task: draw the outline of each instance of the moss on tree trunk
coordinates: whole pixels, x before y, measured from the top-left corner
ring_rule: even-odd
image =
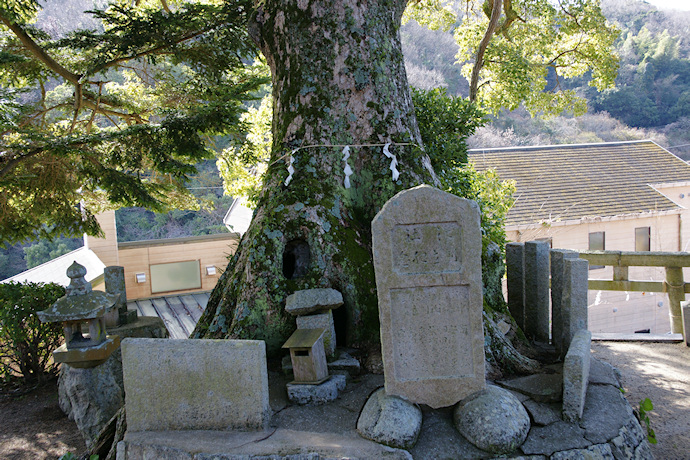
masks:
[[[342,292],[346,304],[334,312],[338,342],[353,345],[378,342],[379,329],[376,290],[372,263],[370,222],[382,205],[398,191],[423,183],[433,183],[433,174],[427,156],[419,149],[420,139],[407,84],[399,36],[400,17],[406,4],[405,0],[368,2],[322,0],[266,1],[257,14],[251,32],[267,59],[272,72],[274,104],[272,154],[261,197],[251,225],[213,293],[196,330],[195,337],[218,338],[253,338],[265,340],[270,354],[276,351],[294,328],[294,319],[284,312],[285,297],[297,290],[329,286]],[[398,162],[399,178],[393,182],[389,159],[383,153],[382,144],[388,143]],[[350,145],[350,188],[345,187],[344,145]],[[295,172],[286,186],[290,155]]]

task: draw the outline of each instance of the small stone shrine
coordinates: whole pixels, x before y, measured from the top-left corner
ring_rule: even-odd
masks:
[[[66,296],[60,299],[48,309],[37,313],[43,323],[62,322],[65,336],[65,343],[52,353],[55,362],[65,363],[78,368],[87,368],[94,367],[102,363],[119,347],[120,341],[119,336],[106,336],[105,315],[107,310],[111,309],[116,303],[117,296],[93,290],[91,284],[85,280],[86,268],[75,262],[67,269],[67,275],[71,280],[70,284],[66,289]],[[89,336],[84,336],[82,329],[84,322],[88,323]]]
[[[485,387],[484,341],[482,319],[481,237],[478,204],[426,185],[422,185],[399,193],[385,204],[372,223],[374,265],[378,295],[386,394],[404,397],[413,403],[426,404],[434,408],[450,406]]]

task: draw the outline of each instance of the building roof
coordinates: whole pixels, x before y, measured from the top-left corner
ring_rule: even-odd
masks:
[[[1,281],[2,283],[13,282],[17,282],[48,283],[52,282],[67,287],[70,283],[70,278],[66,275],[67,270],[72,263],[76,262],[85,267],[87,271],[85,277],[86,281],[93,283],[103,276],[105,265],[92,250],[82,247],[75,250]]]
[[[253,215],[253,210],[246,205],[246,198],[240,197],[234,200],[224,217],[223,222],[230,231],[238,233],[242,235],[246,232],[251,222]]]
[[[626,142],[487,149],[470,149],[468,156],[478,170],[494,169],[502,180],[516,180],[516,203],[507,215],[506,225],[515,225],[580,219],[590,217],[607,217],[681,209],[681,207],[657,191],[652,185],[673,182],[690,181],[690,165],[650,140]]]

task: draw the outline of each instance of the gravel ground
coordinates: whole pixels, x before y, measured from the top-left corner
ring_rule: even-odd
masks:
[[[639,408],[639,402],[645,398],[650,398],[655,409],[648,414],[659,444],[651,445],[656,460],[690,460],[690,348],[683,343],[615,342],[593,342],[592,347],[593,355],[619,369],[622,375],[622,385],[626,391],[625,395],[634,409]]]
[[[20,397],[11,397],[0,395],[0,459],[23,460],[32,460],[55,459],[68,452],[80,454],[86,450],[85,444],[74,422],[70,421],[62,412],[58,405],[57,386],[55,380],[46,385]]]

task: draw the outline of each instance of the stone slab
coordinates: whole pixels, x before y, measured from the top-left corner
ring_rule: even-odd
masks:
[[[554,453],[550,458],[550,460],[615,460],[611,448],[608,444],[599,444],[591,446],[586,449],[576,449]]]
[[[481,241],[478,204],[426,185],[422,185],[399,193],[386,203],[372,222],[374,265],[377,285],[386,393],[435,408],[453,405],[468,395],[485,387],[484,342],[482,320]]]
[[[558,421],[561,420],[561,405],[557,403],[540,403],[529,399],[523,402],[524,407],[526,408],[532,419],[534,424],[542,426],[545,426]]]
[[[407,451],[384,446],[362,438],[353,431],[347,434],[323,433],[280,428],[257,432],[223,431],[182,431],[136,432],[128,430],[124,440],[117,445],[118,460],[171,459],[200,460],[207,458],[242,460],[261,459],[281,459],[302,454],[317,453],[319,459],[338,458],[396,460],[413,460]],[[300,457],[291,457],[289,460],[293,460]]]
[[[572,340],[564,361],[563,370],[563,418],[567,421],[577,421],[581,419],[584,407],[589,380],[591,348],[591,332],[587,330],[579,330],[575,334]]]
[[[500,381],[495,382],[500,386],[522,393],[539,402],[557,402],[562,400],[562,374],[557,373],[553,374],[537,374]]]
[[[329,373],[334,373],[337,371],[345,371],[351,376],[356,376],[360,374],[361,368],[360,362],[349,354],[345,352],[341,352],[336,360],[328,363],[328,367]]]
[[[511,242],[506,245],[506,265],[507,287],[507,301],[509,310],[516,322],[519,328],[524,331],[525,327],[525,290],[524,267],[524,243]]]
[[[415,445],[409,450],[415,460],[436,460],[440,459],[471,460],[495,458],[495,456],[477,448],[458,432],[454,424],[452,407],[439,410],[432,410],[425,406],[423,413],[423,422],[421,432]]]
[[[332,311],[328,310],[326,313],[298,316],[296,319],[296,324],[298,329],[325,329],[324,335],[323,337],[324,349],[327,356],[331,356],[335,353],[336,345],[336,339],[334,323]]]
[[[550,329],[549,283],[550,268],[549,251],[549,243],[542,241],[527,241],[525,247],[525,333],[529,339],[544,343],[549,343]]]
[[[577,425],[573,423],[561,421],[543,427],[532,427],[525,443],[520,447],[525,454],[532,454],[551,455],[555,452],[563,450],[580,449],[589,447],[592,443],[584,438],[585,431]]]
[[[128,429],[134,431],[153,430],[157,431],[195,429],[264,429],[270,420],[270,414],[265,345],[264,341],[236,340],[183,340],[128,338],[122,341],[123,371]]]
[[[562,345],[563,335],[562,298],[563,294],[564,260],[567,258],[578,258],[579,254],[577,251],[565,249],[551,249],[550,254],[551,284],[552,332],[551,337],[557,353],[562,356],[563,349]]]
[[[577,331],[588,329],[588,290],[589,264],[586,259],[564,259],[564,274],[562,308],[563,329],[562,350],[567,351],[571,341]]]
[[[286,298],[286,302],[285,311],[293,315],[303,315],[328,309],[331,310],[339,307],[344,304],[342,295],[338,290],[327,288],[319,288],[317,289],[310,289],[297,291]]]
[[[620,380],[616,369],[608,363],[602,361],[591,356],[590,366],[589,381],[590,384],[603,384],[612,385],[618,388],[621,388]]]
[[[619,389],[609,385],[589,385],[587,392],[587,400],[580,425],[586,430],[585,435],[587,439],[596,444],[605,442],[617,436],[621,427],[625,426],[633,416],[632,410]]]

